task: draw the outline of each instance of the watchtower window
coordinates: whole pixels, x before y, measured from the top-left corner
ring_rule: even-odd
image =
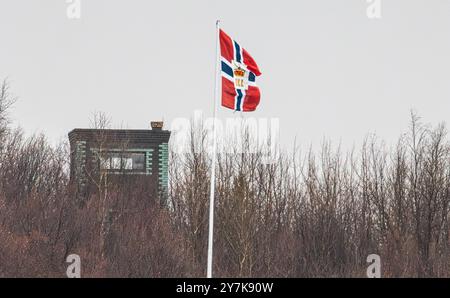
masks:
[[[132,154],[128,154],[127,160],[130,160],[131,162],[131,166],[133,170],[144,170],[145,168],[145,153],[130,153]]]
[[[121,170],[130,171],[141,171],[145,170],[145,153],[119,153],[107,152],[101,159],[100,163],[100,167],[102,170],[115,171]]]

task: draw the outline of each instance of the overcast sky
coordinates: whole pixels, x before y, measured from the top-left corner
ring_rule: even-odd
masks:
[[[81,0],[81,18],[73,20],[67,18],[67,3],[63,0],[0,0],[0,79],[8,76],[13,92],[20,98],[11,114],[15,124],[20,125],[29,133],[44,132],[53,142],[62,138],[74,127],[88,127],[93,111],[102,111],[111,116],[116,126],[131,128],[148,128],[150,120],[163,118],[168,126],[177,117],[192,117],[195,110],[202,110],[206,117],[212,114],[215,48],[215,20],[220,17],[223,29],[241,43],[255,58],[263,74],[257,81],[263,94],[258,111],[244,116],[279,118],[282,144],[291,144],[294,137],[302,144],[318,144],[324,137],[348,145],[360,142],[367,133],[375,133],[390,144],[407,128],[410,110],[415,109],[426,122],[435,123],[450,120],[450,0],[382,0],[382,19],[368,19],[366,11],[369,4],[364,0],[253,1],[173,0],[158,1],[138,0]],[[240,117],[231,111],[220,109],[220,117]]]

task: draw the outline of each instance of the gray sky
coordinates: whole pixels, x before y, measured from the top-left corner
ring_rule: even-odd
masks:
[[[81,20],[69,20],[66,15],[67,3],[63,0],[0,0],[0,78],[9,77],[13,92],[20,98],[12,113],[15,124],[23,126],[28,133],[43,132],[53,141],[64,138],[72,128],[89,126],[89,119],[94,111],[103,111],[112,117],[116,126],[132,128],[148,128],[150,120],[164,118],[168,126],[175,117],[192,117],[194,110],[202,110],[207,117],[212,113],[215,43],[215,20],[220,17],[223,29],[241,43],[254,57],[263,73],[257,81],[262,93],[262,100],[258,111],[245,116],[279,118],[282,144],[291,144],[294,137],[303,144],[318,144],[324,137],[348,145],[360,142],[367,133],[375,133],[390,144],[407,128],[410,109],[416,109],[426,122],[435,123],[450,120],[450,0],[382,0],[382,18],[376,20],[367,18],[367,0],[251,1],[205,1],[168,0],[162,1],[82,0]],[[220,117],[239,117],[231,111],[220,109]]]

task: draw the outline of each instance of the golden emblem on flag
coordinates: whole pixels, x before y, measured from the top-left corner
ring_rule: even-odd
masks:
[[[248,89],[248,71],[245,66],[244,64],[235,61],[234,60],[232,64],[233,66],[234,84],[236,89]]]

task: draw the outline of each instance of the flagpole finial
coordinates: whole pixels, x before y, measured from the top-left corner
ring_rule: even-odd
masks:
[[[216,25],[217,27],[220,23],[220,19],[217,19],[216,21]]]

